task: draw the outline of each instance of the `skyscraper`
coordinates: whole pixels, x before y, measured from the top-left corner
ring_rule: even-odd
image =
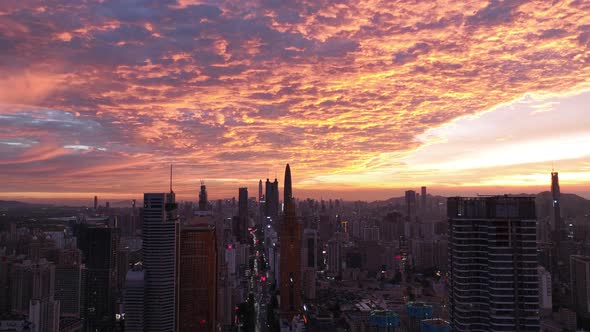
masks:
[[[281,316],[289,321],[300,312],[302,304],[301,299],[301,227],[297,221],[295,208],[292,194],[291,175],[289,163],[287,164],[285,172],[284,202],[285,206],[284,220],[281,226],[280,245],[280,291],[281,297],[280,306]]]
[[[562,232],[561,231],[561,227],[560,200],[560,194],[559,177],[557,172],[551,172],[551,185],[552,203],[551,220],[551,224],[552,230],[558,233]]]
[[[246,243],[248,236],[249,217],[248,210],[248,189],[244,187],[239,188],[238,213],[239,219],[239,242]]]
[[[537,270],[535,197],[490,196],[470,198],[455,197],[448,199],[449,235],[449,263],[451,280],[449,298],[453,331],[539,331],[539,286]]]
[[[270,217],[275,223],[277,221],[279,213],[279,201],[278,180],[275,178],[274,182],[270,182],[268,178],[266,181],[265,210],[266,217]]]
[[[143,224],[143,253],[145,280],[145,300],[144,313],[145,317],[144,326],[145,331],[175,331],[175,307],[176,295],[175,291],[176,271],[176,259],[178,220],[176,214],[177,209],[174,192],[167,193],[144,193]]]
[[[199,195],[199,211],[207,211],[208,209],[208,200],[206,188],[204,181],[201,181],[201,183]]]
[[[96,196],[94,196],[94,210],[96,211],[98,207],[98,197]]]
[[[217,247],[215,227],[210,225],[203,224],[199,225],[181,225],[179,246],[178,303],[178,332],[191,331],[215,331],[217,324]]]
[[[84,302],[82,315],[84,319],[84,331],[106,331],[114,328],[115,321],[115,306],[117,293],[116,254],[119,238],[117,229],[109,227],[107,224],[85,224],[80,227],[78,235],[78,246],[82,252],[86,270],[85,284],[83,288],[84,296]]]
[[[414,221],[416,217],[416,192],[412,190],[409,190],[405,192],[405,196],[406,214],[408,218],[409,221]]]

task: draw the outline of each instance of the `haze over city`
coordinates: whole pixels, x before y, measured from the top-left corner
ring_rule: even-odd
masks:
[[[590,197],[590,51],[590,4],[586,1],[450,1],[385,1],[352,2],[332,1],[223,1],[108,1],[84,3],[64,1],[24,1],[0,3],[0,171],[2,178],[0,198],[50,202],[89,201],[95,194],[112,199],[140,198],[143,192],[166,190],[169,163],[175,165],[175,189],[179,199],[195,198],[201,178],[207,182],[212,198],[234,197],[237,186],[255,186],[260,179],[279,177],[286,161],[298,170],[293,180],[297,196],[374,200],[402,195],[404,189],[427,185],[432,193],[444,195],[486,193],[535,193],[546,189],[547,175],[553,167],[561,173],[562,190]]]

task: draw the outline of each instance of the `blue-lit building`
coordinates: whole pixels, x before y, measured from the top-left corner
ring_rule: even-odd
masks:
[[[392,311],[380,310],[372,311],[369,317],[369,330],[377,332],[391,332],[396,331],[400,324],[400,319],[399,315]]]
[[[420,327],[420,322],[425,319],[429,319],[433,317],[433,306],[426,303],[420,302],[410,302],[406,304],[406,308],[409,321],[409,327],[410,331],[418,331]]]

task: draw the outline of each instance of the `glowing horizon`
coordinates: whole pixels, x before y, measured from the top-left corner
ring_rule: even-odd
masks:
[[[107,1],[80,4],[55,0],[45,3],[0,4],[0,147],[1,199],[57,201],[87,199],[96,195],[114,198],[139,198],[141,192],[166,191],[168,164],[175,164],[175,190],[183,200],[195,197],[200,179],[206,180],[211,198],[236,197],[239,185],[256,192],[258,179],[281,177],[286,162],[293,167],[294,196],[383,199],[424,185],[437,194],[455,194],[536,192],[549,189],[551,168],[560,172],[562,191],[590,196],[590,6],[585,1],[529,2],[525,1],[415,2],[369,0],[358,2],[296,0],[282,3],[259,1]]]

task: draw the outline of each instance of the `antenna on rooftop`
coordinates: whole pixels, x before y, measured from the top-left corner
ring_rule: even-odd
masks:
[[[173,193],[172,186],[172,176],[173,166],[174,165],[170,164],[170,192]]]

